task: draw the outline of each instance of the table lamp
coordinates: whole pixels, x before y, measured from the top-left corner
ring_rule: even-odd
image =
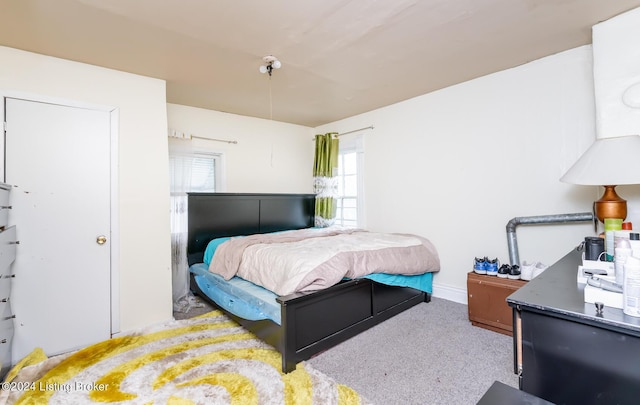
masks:
[[[640,184],[640,135],[619,136],[621,137],[601,138],[596,140],[565,174],[559,180],[571,184],[604,186],[605,190],[601,198],[594,203],[594,214],[602,222],[607,218],[618,218],[624,220],[627,215],[627,202],[616,194],[615,187],[620,185]]]

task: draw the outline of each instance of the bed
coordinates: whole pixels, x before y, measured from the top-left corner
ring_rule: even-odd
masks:
[[[190,270],[192,292],[225,311],[231,318],[279,351],[282,356],[282,372],[294,371],[297,363],[340,343],[375,325],[420,303],[430,301],[432,273],[426,273],[421,279],[420,288],[383,284],[372,278],[345,279],[328,288],[311,292],[297,293],[281,296],[265,290],[256,294],[262,302],[258,312],[274,315],[259,316],[245,315],[243,308],[256,306],[245,296],[233,296],[226,291],[239,291],[248,281],[231,279],[229,289],[222,293],[223,302],[219,299],[220,287],[225,281],[207,271],[204,263],[207,247],[212,240],[227,237],[263,234],[314,227],[315,194],[254,194],[222,193],[188,193],[188,238],[187,253]],[[260,289],[255,284],[248,287]]]

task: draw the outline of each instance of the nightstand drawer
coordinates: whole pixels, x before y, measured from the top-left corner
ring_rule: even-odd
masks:
[[[8,225],[8,213],[10,209],[9,206],[9,198],[11,186],[0,182],[0,228]]]
[[[9,301],[11,291],[11,287],[12,279],[10,276],[2,276],[0,279],[0,315],[2,312],[3,304]]]
[[[16,255],[16,226],[11,226],[0,233],[0,276],[5,277],[11,274],[10,266],[15,261]]]
[[[12,367],[12,342],[14,334],[14,321],[11,315],[10,304],[9,306],[8,302],[1,315],[0,322],[0,359],[1,367],[0,372],[4,378],[5,373]]]
[[[513,331],[513,311],[506,302],[506,298],[521,287],[527,283],[523,280],[514,280],[495,276],[481,275],[472,272],[468,274],[467,282],[468,302],[468,311],[469,319],[473,325],[508,335],[512,335]]]

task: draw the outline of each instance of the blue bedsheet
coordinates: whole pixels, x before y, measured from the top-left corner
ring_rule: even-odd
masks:
[[[431,294],[432,292],[433,273],[427,273],[420,275],[414,275],[408,276],[404,275],[388,274],[375,273],[362,277],[367,278],[380,283],[392,286],[410,287]]]
[[[226,310],[244,319],[255,320],[269,319],[280,325],[281,321],[281,312],[280,304],[276,302],[277,295],[271,291],[238,277],[234,277],[228,281],[216,274],[208,271],[208,265],[204,263],[191,265],[190,270],[193,274],[198,287],[213,301]],[[433,273],[424,273],[426,274],[410,276],[385,274],[372,274],[364,277],[380,283],[393,286],[411,287],[431,294],[432,290]]]
[[[236,315],[245,319],[252,320],[270,319],[278,324],[281,324],[280,304],[276,302],[277,295],[269,290],[247,281],[239,277],[234,277],[228,281],[216,274],[208,271],[208,266],[204,263],[199,263],[191,266],[190,270],[194,275],[195,280],[198,286],[207,296],[221,307]]]

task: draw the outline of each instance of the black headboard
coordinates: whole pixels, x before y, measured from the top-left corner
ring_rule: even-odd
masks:
[[[188,193],[188,232],[187,253],[189,265],[201,262],[207,245],[212,239],[221,237],[271,232],[306,228],[314,226],[315,194],[259,194],[229,193]]]

